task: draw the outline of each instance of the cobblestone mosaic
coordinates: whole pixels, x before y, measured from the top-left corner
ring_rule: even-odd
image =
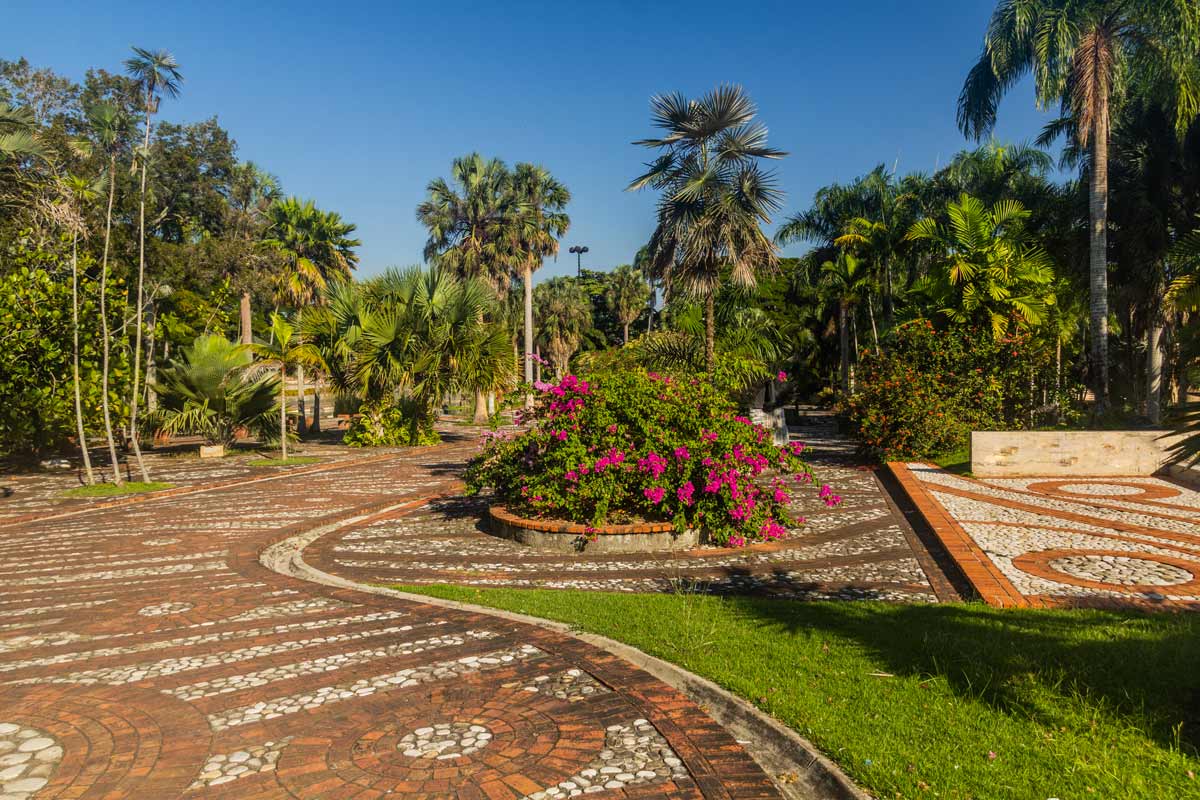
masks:
[[[0,721],[0,798],[7,800],[29,800],[48,783],[63,757],[63,748],[52,736],[33,727]]]

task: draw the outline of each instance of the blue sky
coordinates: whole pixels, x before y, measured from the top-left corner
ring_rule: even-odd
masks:
[[[419,261],[425,235],[413,216],[429,179],[447,174],[451,159],[474,150],[509,161],[540,161],[572,190],[571,223],[558,263],[548,262],[537,278],[574,271],[571,244],[589,245],[585,266],[604,268],[629,261],[653,228],[653,194],[623,191],[649,154],[630,142],[650,134],[648,99],[655,92],[699,94],[723,82],[741,83],[755,99],[774,145],[791,153],[776,167],[789,213],[805,207],[820,185],[851,179],[879,163],[898,163],[900,171],[931,170],[967,144],[954,125],[955,102],[967,70],[977,56],[993,0],[794,2],[421,3],[345,2],[61,3],[7,0],[0,36],[0,57],[27,59],[79,79],[90,65],[118,69],[131,44],[171,50],[187,78],[180,100],[163,103],[164,118],[189,122],[216,115],[239,143],[239,153],[279,175],[287,192],[313,199],[359,225],[363,274]],[[1029,85],[1004,101],[997,136],[1005,140],[1031,140],[1048,116],[1035,108]]]

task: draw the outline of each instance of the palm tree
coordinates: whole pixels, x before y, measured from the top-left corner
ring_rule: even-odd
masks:
[[[850,254],[843,252],[838,255],[836,259],[824,262],[822,266],[822,282],[837,302],[841,383],[843,392],[850,393],[850,372],[849,318],[853,309],[872,286],[872,280],[865,267],[864,263]]]
[[[252,161],[235,165],[231,176],[228,203],[234,236],[246,247],[246,256],[251,262],[242,266],[240,308],[241,343],[247,344],[253,342],[251,318],[251,298],[249,288],[244,283],[257,255],[255,246],[263,237],[268,225],[268,214],[272,205],[282,197],[278,178],[262,169]]]
[[[526,384],[531,385],[533,381],[533,352],[534,342],[532,273],[547,256],[557,255],[560,237],[569,229],[570,219],[563,211],[570,200],[570,192],[543,167],[526,163],[518,163],[512,179],[512,191],[516,204],[512,227],[517,248],[521,256],[521,279],[523,287],[524,311],[524,376]],[[526,393],[526,407],[532,407],[533,393]]]
[[[706,323],[705,364],[712,371],[715,357],[715,294],[727,274],[735,285],[753,286],[757,269],[773,267],[777,260],[776,247],[759,226],[770,222],[770,214],[780,207],[781,193],[775,186],[773,175],[760,167],[759,160],[782,158],[786,153],[767,147],[767,128],[754,120],[756,107],[740,86],[722,86],[694,101],[678,93],[652,97],[652,124],[666,132],[661,138],[636,141],[661,153],[627,189],[653,188],[662,192],[657,211],[657,226],[647,246],[651,278],[663,281],[673,293],[676,284],[704,302]]]
[[[137,418],[139,405],[141,357],[143,330],[146,226],[145,222],[146,190],[152,117],[157,112],[162,95],[177,98],[183,78],[174,57],[167,51],[151,51],[134,46],[134,55],[125,61],[126,71],[140,86],[144,98],[145,130],[143,144],[138,157],[140,162],[139,229],[139,261],[136,310],[134,365],[130,409],[130,438],[138,466],[144,481],[149,482],[150,478],[140,451]]]
[[[288,373],[305,365],[320,369],[323,365],[319,351],[310,344],[301,343],[295,334],[297,329],[278,313],[271,315],[270,342],[260,342],[241,346],[257,358],[254,368],[274,371],[279,374],[279,423],[281,458],[287,460],[286,379]]]
[[[45,158],[47,153],[37,136],[37,125],[33,110],[26,108],[6,105],[0,106],[0,163],[9,159],[13,160],[31,157]]]
[[[516,212],[517,194],[512,190],[512,177],[503,162],[497,159],[485,160],[478,152],[453,160],[450,183],[439,177],[427,184],[427,199],[417,206],[416,217],[429,233],[424,250],[424,259],[462,278],[479,278],[492,286],[497,295],[503,294],[516,267],[524,268],[525,260],[519,248],[514,246],[512,229],[504,229]],[[547,175],[548,182],[538,189],[551,196],[539,199],[549,202],[559,198],[564,206],[570,195]],[[561,209],[552,204],[538,206],[538,213],[556,214]],[[530,172],[526,177],[531,180],[537,176]]]
[[[1000,201],[989,208],[976,198],[964,194],[959,201],[948,205],[949,226],[944,226],[934,218],[928,217],[917,222],[908,233],[909,240],[932,242],[942,254],[944,268],[918,284],[917,291],[927,294],[946,318],[955,323],[986,325],[998,337],[1007,334],[1013,326],[1025,328],[1041,324],[1054,300],[1053,284],[1054,277],[1049,256],[1040,246],[1028,244],[1023,227],[1030,214],[1019,201],[1012,200]]]
[[[99,305],[102,337],[101,399],[103,416],[114,482],[118,487],[123,483],[113,430],[109,391],[110,380],[111,338],[107,307],[109,261],[116,182],[117,159],[129,131],[129,121],[116,106],[108,103],[97,103],[87,109],[88,124],[102,152],[107,156],[108,162],[105,180],[108,188],[104,242],[102,256]]]
[[[79,332],[79,287],[78,246],[79,238],[84,229],[83,219],[85,207],[99,197],[98,183],[78,175],[67,175],[62,182],[62,188],[70,205],[72,249],[72,332],[73,337],[72,366],[73,389],[77,434],[87,485],[93,485],[95,481],[85,432],[81,393]]]
[[[538,337],[559,379],[565,374],[571,357],[578,348],[583,336],[591,327],[591,301],[573,278],[557,277],[537,286],[534,295],[534,301],[541,324]]]
[[[1200,45],[1200,5],[1176,0],[1002,0],[991,17],[980,59],[967,76],[958,101],[958,124],[964,133],[980,139],[994,128],[1000,99],[1027,73],[1033,72],[1038,104],[1059,103],[1074,129],[1079,145],[1090,148],[1089,229],[1091,364],[1097,414],[1108,406],[1108,150],[1112,102],[1122,86],[1141,84],[1169,96],[1181,134],[1195,117],[1200,98],[1194,77],[1185,77],[1194,67]],[[1131,79],[1130,73],[1144,75],[1144,81]]]
[[[650,297],[650,288],[640,271],[629,265],[621,265],[608,278],[606,290],[606,301],[623,330],[623,344],[629,344],[629,327],[645,307]]]

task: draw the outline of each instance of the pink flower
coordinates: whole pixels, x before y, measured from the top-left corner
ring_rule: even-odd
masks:
[[[560,441],[566,441],[569,437],[569,433],[565,430],[559,430],[554,434],[554,438]]]
[[[778,382],[785,382],[787,379],[787,373],[781,370],[778,373],[776,377]]]
[[[676,494],[677,498],[686,506],[691,506],[693,503],[693,498],[695,487],[691,480],[683,484],[677,489]]]
[[[674,455],[677,460],[683,461],[688,459],[690,455],[687,446],[681,446],[674,449]]]
[[[729,538],[729,546],[734,547],[745,547],[746,541],[743,537],[734,535]]]
[[[610,424],[607,428],[607,432],[611,434],[616,433],[617,429],[617,425],[615,424]]]
[[[783,490],[777,488],[774,493],[774,501],[781,504],[787,504],[790,500],[790,496]]]
[[[642,490],[645,497],[655,504],[658,504],[662,502],[665,492],[663,488],[659,487],[653,487]]]

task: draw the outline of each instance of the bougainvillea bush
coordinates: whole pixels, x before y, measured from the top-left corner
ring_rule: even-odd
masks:
[[[469,466],[466,477],[471,492],[492,486],[499,500],[516,513],[598,526],[635,521],[670,521],[677,531],[699,528],[711,543],[740,546],[749,541],[780,538],[789,524],[801,524],[784,514],[792,492],[813,482],[799,442],[776,447],[768,430],[739,415],[728,397],[700,378],[679,379],[635,370],[602,374],[586,381],[570,374],[554,385],[538,384],[540,396],[532,415],[532,428],[519,434],[490,435],[483,451]],[[827,486],[822,488],[822,498],[832,506],[840,500]]]

